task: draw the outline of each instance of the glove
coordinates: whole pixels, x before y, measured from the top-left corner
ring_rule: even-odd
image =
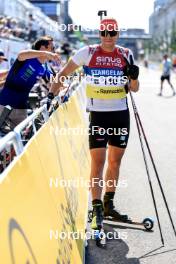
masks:
[[[130,55],[130,64],[126,58],[124,58],[126,62],[127,66],[126,71],[127,76],[131,78],[129,79],[136,80],[137,80],[139,75],[139,68],[136,64],[135,66],[134,63],[132,55]]]
[[[49,110],[50,107],[53,99],[54,99],[54,94],[50,92],[49,91],[47,98],[47,103],[46,101],[47,106],[47,110]]]
[[[129,79],[136,80],[137,80],[139,75],[139,67],[135,65],[129,65],[127,69],[127,75],[131,78]]]

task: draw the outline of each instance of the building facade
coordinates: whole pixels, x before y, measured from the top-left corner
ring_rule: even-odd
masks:
[[[176,0],[156,0],[154,4],[154,11],[150,17],[149,20],[149,33],[153,36],[151,37],[155,38],[166,36],[169,38],[171,34],[174,21],[176,24]]]
[[[42,13],[43,12],[52,19],[56,21],[58,21],[60,14],[60,0],[51,1],[49,0],[30,0],[31,3],[37,7],[41,9]]]
[[[67,24],[68,19],[69,21],[68,6],[69,0],[30,0],[31,3],[37,7],[41,9],[41,11],[47,15],[47,16],[56,21],[62,23]]]

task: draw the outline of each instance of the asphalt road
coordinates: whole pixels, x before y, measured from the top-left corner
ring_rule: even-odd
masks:
[[[155,192],[165,245],[166,246],[162,247],[159,232],[146,173],[132,108],[131,111],[131,131],[128,148],[123,159],[120,174],[120,182],[126,183],[126,187],[122,184],[117,190],[115,198],[115,205],[121,212],[125,212],[133,219],[141,221],[147,217],[152,217],[155,221],[154,232],[147,232],[139,226],[130,226],[126,224],[105,224],[105,231],[117,232],[116,239],[108,240],[105,250],[95,247],[95,241],[89,239],[86,257],[86,264],[105,264],[109,263],[126,264],[176,264],[176,238],[171,227],[169,220],[158,186],[155,175],[153,172],[151,165],[149,165],[152,181]],[[160,71],[156,69],[147,69],[141,68],[140,79],[140,91],[134,95],[138,109],[151,149],[168,202],[176,227],[176,156],[176,96],[172,97],[172,92],[166,82],[165,84],[164,97],[157,96],[160,84]],[[172,74],[172,80],[176,90],[176,75]],[[129,103],[131,109],[131,104],[129,97]]]

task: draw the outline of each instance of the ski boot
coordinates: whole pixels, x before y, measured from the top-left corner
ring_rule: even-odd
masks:
[[[94,231],[94,238],[98,247],[104,247],[106,245],[105,234],[103,228],[103,205],[101,200],[94,200],[93,203],[92,219],[91,223],[91,227]]]
[[[115,209],[113,208],[115,208],[113,204],[113,200],[114,196],[115,193],[109,193],[111,192],[107,193],[104,196],[103,207],[104,205],[104,218],[108,220],[108,218],[115,220],[113,221],[127,222],[129,218],[128,219],[128,215],[124,214],[120,214],[120,212],[119,212]]]
[[[93,203],[93,208],[92,217],[91,228],[95,230],[101,230],[101,229],[103,226],[103,208],[102,201],[100,200],[94,200]]]

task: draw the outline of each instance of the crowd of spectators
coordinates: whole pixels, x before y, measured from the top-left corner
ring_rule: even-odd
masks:
[[[45,30],[41,27],[38,24],[33,17],[32,14],[29,14],[29,16],[28,23],[25,24],[24,22],[19,20],[19,19],[14,18],[5,16],[0,16],[0,37],[2,37],[12,39],[21,39],[32,42],[38,37],[42,35],[45,35]]]

